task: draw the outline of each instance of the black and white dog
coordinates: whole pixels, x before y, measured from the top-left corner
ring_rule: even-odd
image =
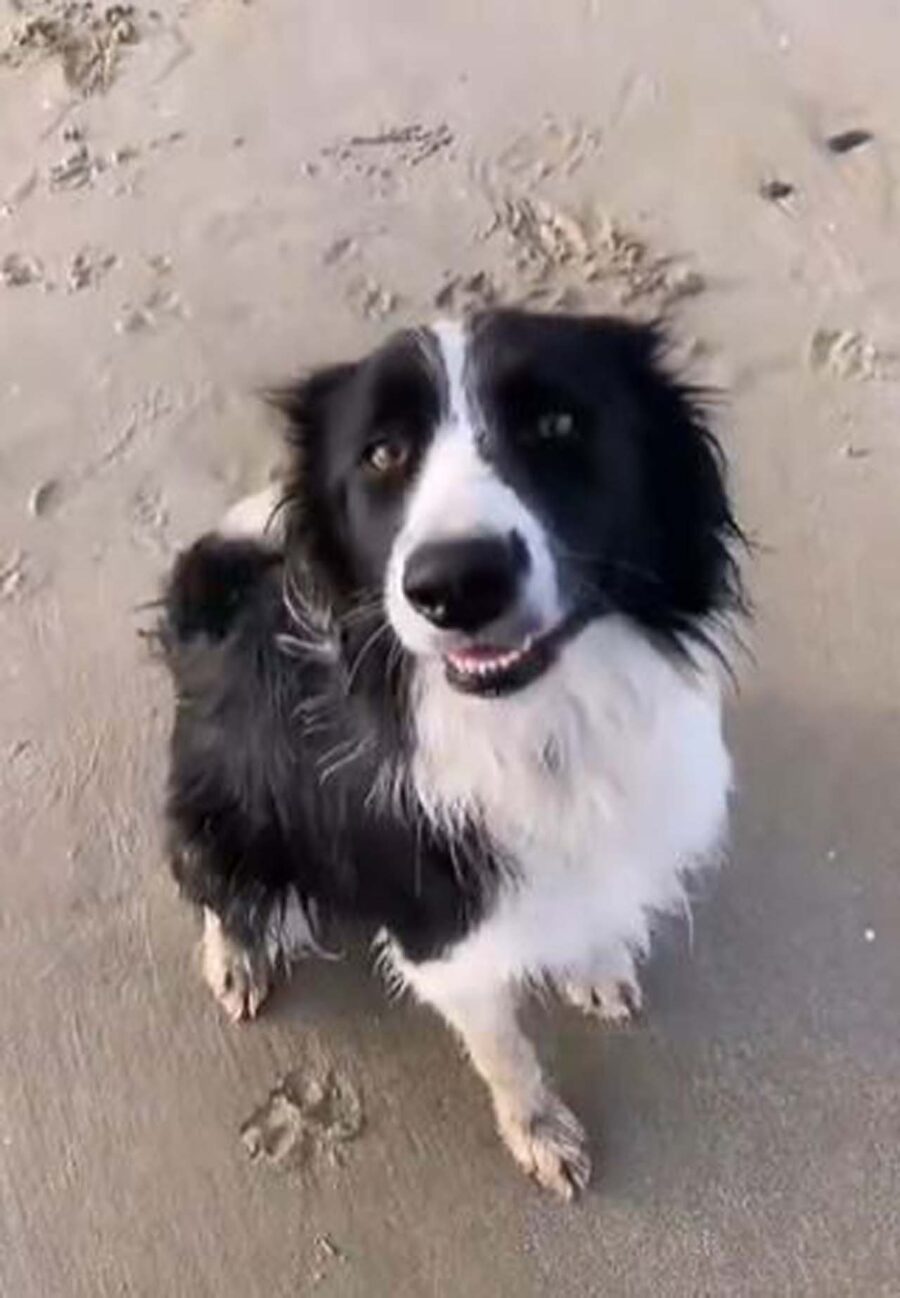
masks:
[[[716,640],[719,623],[740,601],[733,549],[739,535],[726,492],[721,455],[694,394],[665,373],[657,330],[606,318],[566,318],[500,311],[399,334],[361,361],[327,367],[278,395],[289,434],[290,473],[282,499],[251,499],[179,558],[168,588],[162,638],[178,692],[168,804],[174,871],[187,897],[204,909],[203,969],[215,995],[235,1020],[255,1015],[275,970],[316,946],[320,913],[335,912],[371,921],[388,979],[436,1008],[455,1029],[492,1094],[499,1130],[517,1161],[541,1183],[568,1197],[587,1183],[590,1165],[581,1126],[550,1088],[517,1021],[517,1002],[530,985],[543,984],[601,1019],[624,1020],[641,1005],[634,961],[646,953],[653,916],[683,904],[683,872],[708,858],[723,834],[731,769],[721,735]]]

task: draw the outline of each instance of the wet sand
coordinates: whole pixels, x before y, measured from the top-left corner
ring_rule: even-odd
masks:
[[[350,1295],[894,1296],[900,1293],[900,834],[900,602],[896,597],[900,455],[900,14],[888,0],[665,0],[423,4],[264,0],[79,11],[45,0],[0,5],[0,998],[0,1293],[11,1298]],[[717,411],[744,522],[758,544],[749,571],[756,612],[729,721],[739,769],[731,864],[695,906],[692,934],[674,924],[648,974],[649,1015],[637,1031],[603,1033],[556,1009],[534,1014],[558,1086],[586,1120],[598,1155],[594,1186],[574,1209],[548,1200],[522,1180],[494,1137],[487,1099],[445,1030],[424,1009],[388,1002],[361,954],[339,964],[304,964],[252,1027],[229,1028],[195,975],[192,923],[163,867],[159,814],[169,695],[139,633],[170,557],[240,495],[263,484],[278,459],[275,432],[253,393],[270,380],[365,347],[394,325],[492,300],[671,316],[678,362],[728,394]]]

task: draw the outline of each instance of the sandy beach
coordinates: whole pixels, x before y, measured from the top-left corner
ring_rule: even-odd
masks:
[[[896,1298],[900,1289],[900,614],[895,570],[900,556],[900,8],[889,0],[443,0],[156,0],[155,6],[0,0],[0,1213],[0,1293],[5,1298],[390,1298],[602,1295],[606,1298]],[[163,574],[177,551],[278,468],[277,430],[256,394],[268,383],[364,349],[395,326],[494,302],[668,317],[675,365],[721,392],[715,412],[752,551],[746,568],[755,609],[727,718],[739,773],[729,865],[695,901],[692,924],[670,925],[647,975],[648,1014],[638,1029],[603,1032],[559,1009],[535,1007],[535,1024],[559,1088],[588,1123],[596,1179],[579,1205],[556,1204],[523,1180],[495,1139],[487,1098],[446,1031],[425,1009],[387,999],[362,949],[339,963],[305,962],[252,1026],[229,1027],[196,975],[196,926],[166,873],[160,815],[170,694],[144,638]]]

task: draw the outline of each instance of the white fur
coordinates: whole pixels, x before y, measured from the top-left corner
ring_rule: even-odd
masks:
[[[466,372],[468,341],[465,325],[460,321],[446,319],[437,321],[432,326],[430,332],[437,341],[447,383],[448,423],[456,425],[472,425],[474,413],[466,383]]]
[[[403,526],[393,546],[386,582],[386,605],[391,622],[406,647],[416,654],[441,654],[459,638],[454,634],[440,631],[413,608],[403,593],[403,573],[407,558],[422,543],[455,538],[518,533],[529,555],[529,571],[522,597],[525,617],[537,632],[549,629],[561,618],[555,567],[544,529],[514,491],[500,479],[479,448],[480,415],[467,384],[465,374],[467,339],[463,324],[443,322],[433,328],[445,374],[448,397],[446,414],[435,434],[408,500]]]
[[[204,907],[204,925],[200,948],[201,972],[211,990],[232,1021],[237,1022],[255,1017],[269,992],[271,968],[265,955],[247,948],[226,932],[219,917],[210,909]]]
[[[539,682],[501,699],[466,696],[448,686],[439,662],[419,664],[414,707],[417,740],[412,778],[427,815],[449,827],[474,814],[486,828],[497,851],[509,860],[511,871],[485,920],[441,958],[415,965],[393,952],[396,970],[419,996],[447,1013],[502,986],[547,978],[559,983],[621,968],[628,955],[647,951],[653,914],[683,906],[682,873],[711,854],[724,829],[731,768],[721,735],[719,690],[712,672],[696,672],[665,657],[623,619],[608,618],[587,627]]]
[[[252,539],[278,547],[284,542],[284,532],[282,516],[278,510],[280,495],[278,488],[272,485],[254,494],[244,497],[231,506],[222,519],[217,530],[220,536],[230,539]]]

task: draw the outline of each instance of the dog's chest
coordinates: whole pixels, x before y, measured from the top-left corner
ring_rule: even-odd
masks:
[[[553,690],[544,707],[520,707],[517,699],[487,701],[448,694],[427,701],[419,718],[420,745],[414,770],[418,794],[433,820],[450,832],[473,820],[486,833],[498,855],[513,867],[520,880],[543,862],[544,869],[565,870],[580,867],[593,854],[592,847],[607,839],[621,822],[621,799],[628,761],[620,733],[615,745],[614,732],[627,730],[627,718],[608,714],[601,725],[583,701]]]
[[[563,948],[579,957],[609,930],[639,944],[646,911],[672,905],[679,895],[678,872],[710,847],[722,827],[729,776],[728,760],[720,737],[718,697],[692,683],[625,624],[611,621],[587,630],[540,683],[506,699],[486,700],[455,694],[436,672],[421,681],[416,703],[417,748],[413,778],[426,813],[449,833],[471,818],[480,823],[499,856],[509,861],[511,881],[482,925],[506,944],[509,963],[551,965]]]

